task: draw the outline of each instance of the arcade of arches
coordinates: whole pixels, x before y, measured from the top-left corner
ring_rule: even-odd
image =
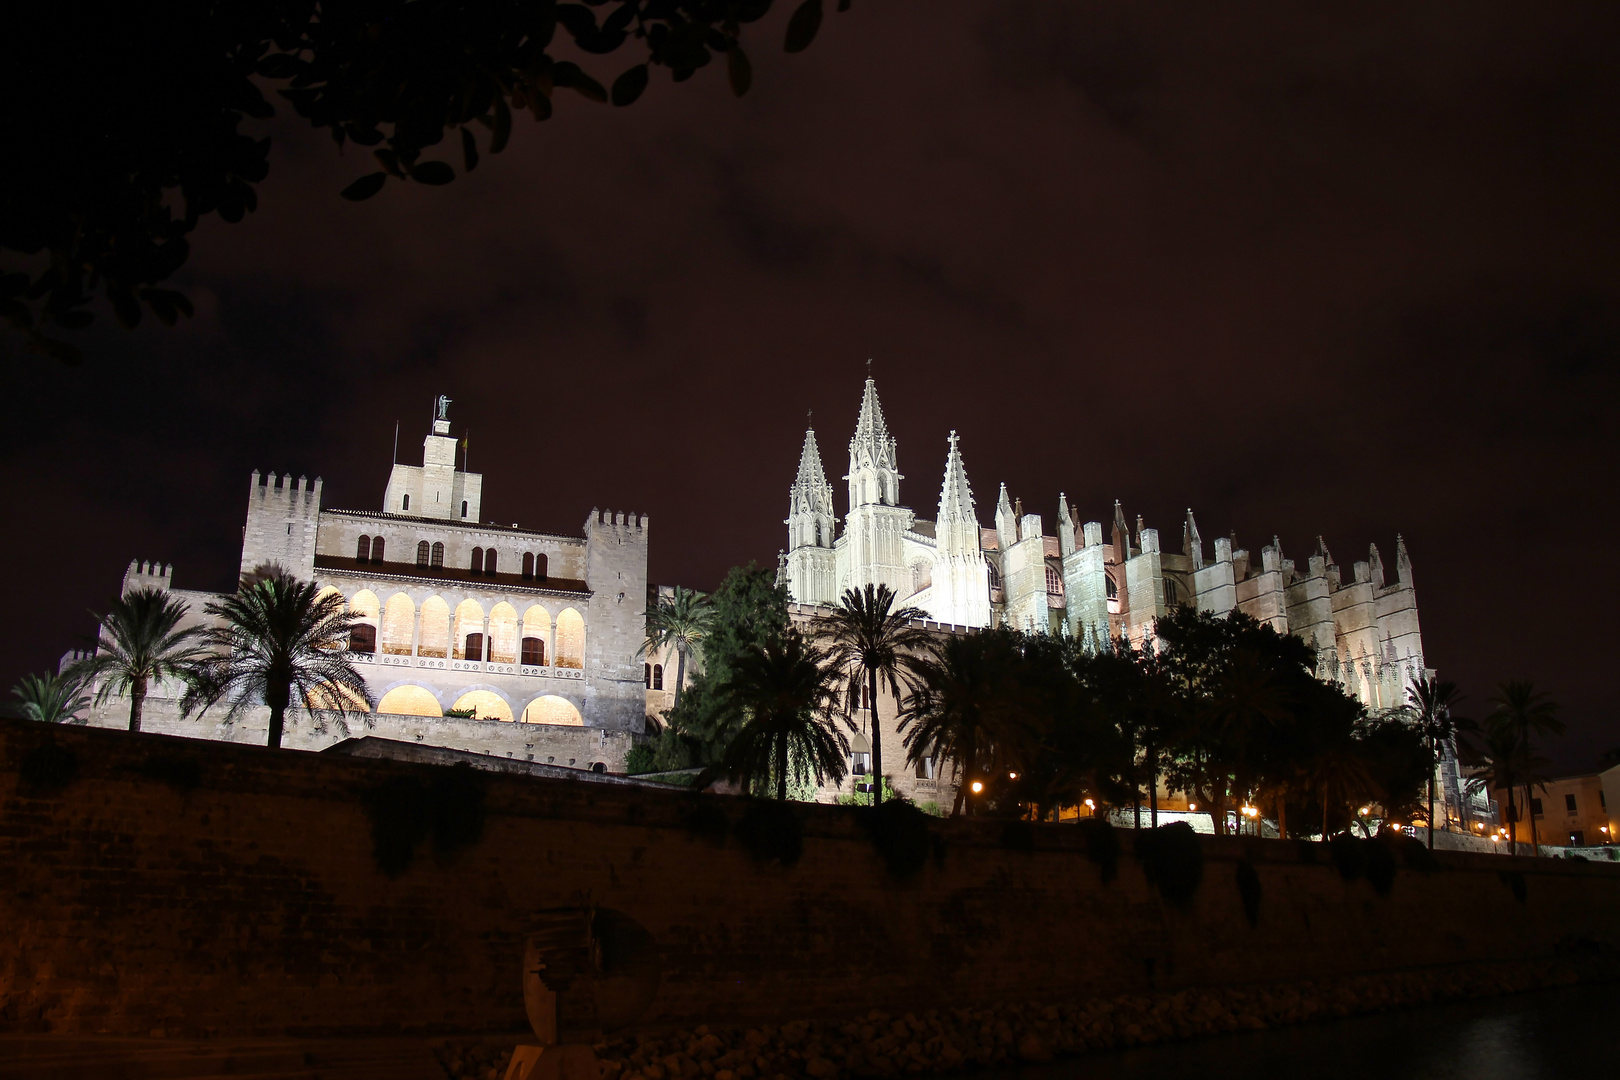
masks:
[[[544,605],[532,604],[520,617],[516,609],[506,601],[497,602],[487,613],[478,601],[468,598],[458,602],[453,613],[447,601],[436,594],[424,600],[419,610],[406,592],[393,593],[383,604],[371,590],[362,589],[349,599],[349,610],[359,624],[351,639],[352,651],[515,664],[583,669],[586,631],[582,615],[572,606],[561,611],[555,619]]]

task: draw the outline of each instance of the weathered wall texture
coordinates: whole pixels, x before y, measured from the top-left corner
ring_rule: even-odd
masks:
[[[444,769],[109,731],[2,723],[0,727],[0,1021],[7,1030],[189,1034],[521,1029],[520,966],[526,932],[546,926],[545,910],[594,904],[619,912],[618,986],[597,984],[603,1015],[641,988],[652,995],[641,1024],[696,1024],[978,1003],[1202,984],[1297,979],[1475,960],[1549,957],[1573,936],[1619,945],[1620,867],[1444,853],[1434,874],[1401,870],[1387,899],[1286,842],[1206,841],[1206,879],[1186,912],[1164,904],[1126,848],[1116,881],[1104,883],[1072,827],[1035,828],[1033,851],[1003,847],[1001,826],[974,823],[946,826],[947,853],[909,882],[894,881],[847,810],[806,807],[804,858],[794,867],[753,863],[734,837],[720,844],[691,827],[694,806],[719,807],[736,821],[741,801],[502,776],[486,776],[488,823],[478,844],[440,859],[429,842],[397,881],[377,870],[365,800],[386,785],[432,784]],[[1248,926],[1234,881],[1245,854],[1256,865],[1263,892],[1257,929]],[[1523,903],[1500,874],[1522,872]]]

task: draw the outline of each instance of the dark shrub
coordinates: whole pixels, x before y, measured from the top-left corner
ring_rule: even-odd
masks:
[[[1243,860],[1236,864],[1235,878],[1247,921],[1251,927],[1257,927],[1262,893],[1262,886],[1256,869],[1249,861]]]
[[[431,836],[440,860],[447,860],[463,848],[476,844],[482,835],[485,818],[485,791],[483,777],[465,761],[439,771],[426,783],[414,776],[389,776],[366,796],[363,803],[371,820],[374,854],[379,869],[391,879],[400,877],[412,864],[417,847]]]
[[[1117,876],[1121,845],[1117,832],[1109,821],[1102,817],[1081,818],[1080,827],[1086,842],[1087,858],[1099,868],[1101,879],[1105,882],[1114,880]]]
[[[1201,882],[1203,873],[1203,850],[1196,834],[1187,822],[1177,822],[1152,829],[1139,831],[1136,836],[1135,851],[1149,881],[1158,885],[1162,896],[1175,905],[1186,908]]]
[[[1360,840],[1349,833],[1342,833],[1333,837],[1329,843],[1329,848],[1335,863],[1345,881],[1352,881],[1363,876],[1367,869],[1366,855]]]
[[[27,751],[20,762],[19,771],[20,786],[27,794],[35,796],[54,796],[65,790],[77,778],[79,766],[78,757],[71,751],[48,741]]]
[[[1378,840],[1365,840],[1358,841],[1365,853],[1365,877],[1378,895],[1387,897],[1391,893],[1397,871],[1397,864],[1391,845]]]
[[[736,825],[734,831],[737,838],[753,858],[762,862],[776,861],[787,867],[798,863],[803,851],[803,830],[798,814],[790,807],[778,800],[751,800],[751,805]]]
[[[1527,881],[1523,873],[1517,870],[1504,870],[1499,873],[1499,878],[1510,890],[1515,899],[1522,904],[1527,902]]]
[[[858,820],[891,873],[902,879],[912,876],[920,870],[939,843],[930,828],[931,816],[909,803],[898,799],[883,803],[875,808],[861,808],[857,810]]]

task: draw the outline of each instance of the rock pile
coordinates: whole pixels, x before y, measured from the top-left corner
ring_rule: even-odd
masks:
[[[1557,963],[1525,963],[1377,974],[1332,982],[1187,989],[1171,993],[1130,994],[1059,1003],[1029,1003],[927,1011],[894,1016],[877,1010],[855,1019],[801,1020],[784,1024],[731,1028],[703,1026],[690,1030],[629,1035],[595,1046],[607,1080],[837,1080],[842,1077],[885,1077],[903,1074],[955,1072],[1030,1062],[1093,1051],[1286,1025],[1460,998],[1488,996],[1580,981],[1576,967]],[[491,1080],[495,1063],[469,1051],[459,1055],[462,1069],[445,1060],[450,1077]]]

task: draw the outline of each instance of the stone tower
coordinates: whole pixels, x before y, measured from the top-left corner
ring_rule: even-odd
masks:
[[[971,626],[988,626],[991,620],[987,563],[981,550],[979,525],[975,513],[975,505],[959,449],[957,432],[950,432],[948,455],[939,503],[935,533],[937,549],[934,562],[931,613],[939,621]]]
[[[867,584],[885,584],[900,597],[909,595],[913,590],[904,550],[904,537],[912,522],[913,512],[899,505],[898,486],[902,478],[897,465],[897,442],[888,432],[872,377],[867,377],[856,431],[850,443],[850,463],[848,476],[849,509],[838,551],[839,588],[861,589]]]
[[[838,580],[834,548],[836,518],[834,514],[833,495],[819,452],[814,431],[811,427],[806,430],[797,476],[790,490],[789,516],[784,522],[788,527],[788,543],[786,561],[786,583],[793,601],[811,604],[832,604],[837,600]]]

